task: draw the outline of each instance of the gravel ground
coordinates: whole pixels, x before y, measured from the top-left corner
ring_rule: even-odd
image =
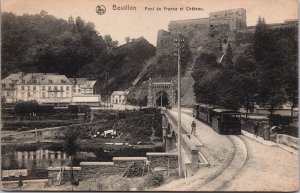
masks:
[[[225,191],[284,191],[288,192],[297,191],[299,187],[299,178],[298,174],[299,170],[298,165],[298,154],[294,154],[275,146],[271,146],[265,145],[251,138],[244,136],[240,136],[246,143],[248,150],[248,160],[246,164],[239,174],[235,178],[230,184]]]

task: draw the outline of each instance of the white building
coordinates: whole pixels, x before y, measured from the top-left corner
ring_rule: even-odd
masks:
[[[126,104],[127,102],[127,96],[129,92],[127,91],[114,91],[111,96],[111,103],[118,104]]]
[[[73,96],[93,95],[94,93],[94,86],[96,82],[96,80],[88,80],[85,78],[70,78],[71,83],[72,81],[73,87]]]
[[[30,73],[26,74],[19,72],[21,73],[12,74],[7,77],[1,81],[2,85],[2,99],[7,103],[14,103],[18,101],[27,101],[34,100],[41,104],[53,104],[56,106],[66,106],[71,103],[78,104],[89,104],[95,106],[99,106],[101,99],[100,95],[94,95],[94,84],[97,82],[93,80],[88,80],[84,78],[80,78],[70,79],[63,75],[51,73],[46,74],[42,73]]]
[[[72,104],[88,105],[93,106],[99,106],[100,104],[101,99],[101,95],[96,95],[94,90],[94,86],[96,82],[96,80],[88,80],[85,78],[70,78],[71,83],[72,81],[73,87],[73,91]]]
[[[64,75],[53,74],[33,73],[29,73],[20,78],[17,87],[17,101],[25,101],[36,100],[40,104],[53,104],[56,106],[65,106],[71,102],[72,96],[72,84],[70,80]]]
[[[24,74],[23,72],[18,72],[20,73],[15,73],[11,74],[7,77],[1,80],[1,96],[5,103],[10,104],[15,103],[17,100],[17,84],[21,77],[25,75]]]

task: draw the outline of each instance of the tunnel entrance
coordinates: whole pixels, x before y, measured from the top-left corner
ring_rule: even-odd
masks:
[[[161,91],[157,93],[157,95],[156,106],[161,107],[166,107],[170,105],[169,95],[165,92],[163,91]]]

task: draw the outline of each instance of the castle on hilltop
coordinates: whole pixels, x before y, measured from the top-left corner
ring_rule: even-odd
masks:
[[[209,13],[209,18],[204,18],[184,20],[171,21],[168,26],[168,31],[162,30],[158,30],[156,56],[160,55],[169,54],[172,48],[173,51],[173,44],[172,40],[180,34],[186,39],[189,45],[191,52],[200,51],[204,49],[208,49],[213,52],[220,56],[224,53],[229,43],[234,46],[237,44],[245,42],[252,38],[255,30],[255,26],[247,27],[246,20],[246,10],[242,8],[237,8],[239,9],[234,9]],[[277,28],[298,27],[298,20],[287,20],[283,23],[277,24],[268,24],[268,27],[273,29]]]

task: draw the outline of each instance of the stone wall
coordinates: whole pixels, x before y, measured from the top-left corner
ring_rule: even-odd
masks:
[[[288,135],[282,134],[277,134],[276,137],[276,142],[279,143],[292,147],[296,149],[299,149],[299,138],[293,137]]]
[[[103,176],[114,175],[122,174],[125,170],[125,169],[117,167],[116,168],[113,162],[81,162],[80,164],[81,168],[80,175],[83,179],[86,178]]]
[[[254,39],[255,26],[247,27],[246,22],[246,10],[241,8],[235,9],[209,13],[209,18],[203,18],[186,20],[170,21],[168,28],[169,31],[159,30],[157,38],[157,44],[156,57],[163,55],[171,55],[173,51],[174,45],[173,39],[179,34],[183,35],[186,39],[188,43],[190,49],[193,54],[199,52],[206,51],[215,53],[219,58],[224,52],[227,47],[221,44],[225,41],[228,42],[234,47],[242,44],[252,42],[253,37]],[[298,21],[292,21],[288,22],[275,24],[268,24],[268,29],[281,29],[285,28],[298,27]]]
[[[70,181],[71,171],[71,167],[49,167],[47,168],[48,172],[48,184],[51,185],[59,183],[59,174],[61,174],[61,184],[63,184]],[[73,167],[73,175],[75,180],[77,180],[79,179],[81,167]]]
[[[151,152],[147,153],[147,157],[150,162],[151,167],[153,168],[157,167],[161,167],[165,168],[169,167],[169,169],[174,169],[178,168],[178,155],[177,153],[173,153],[157,152]]]

